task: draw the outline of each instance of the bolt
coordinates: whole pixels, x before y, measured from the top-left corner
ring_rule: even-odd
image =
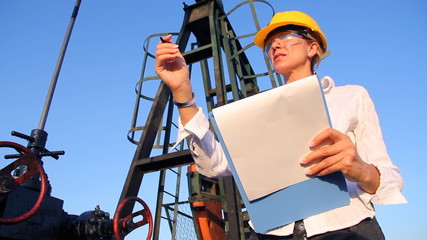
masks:
[[[10,176],[5,175],[0,177],[0,193],[7,193],[11,191],[14,185],[14,181],[10,178]]]

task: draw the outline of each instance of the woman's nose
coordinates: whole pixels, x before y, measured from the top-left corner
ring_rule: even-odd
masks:
[[[277,39],[273,40],[273,41],[271,45],[271,49],[280,49],[282,46],[281,41],[277,41]]]

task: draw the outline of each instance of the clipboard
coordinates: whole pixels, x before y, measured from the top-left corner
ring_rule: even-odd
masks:
[[[331,125],[326,103],[320,81],[314,75],[214,109],[209,114],[210,120],[227,159],[235,181],[254,227],[257,232],[266,232],[287,224],[346,205],[350,202],[345,179],[341,172],[337,172],[321,177],[309,177],[304,174],[305,169],[300,165],[300,160],[311,151],[308,146],[315,135]]]

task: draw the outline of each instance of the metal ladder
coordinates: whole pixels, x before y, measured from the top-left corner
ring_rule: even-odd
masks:
[[[226,231],[225,239],[245,239],[249,231],[247,224],[248,218],[232,177],[226,177],[216,180],[208,179],[196,173],[188,173],[189,189],[189,201],[179,202],[181,183],[182,167],[193,163],[190,151],[182,143],[177,151],[167,152],[173,143],[170,138],[172,133],[177,127],[173,120],[174,108],[170,91],[161,81],[155,97],[149,97],[142,94],[142,85],[148,81],[157,80],[157,76],[146,76],[148,61],[154,61],[154,55],[149,51],[151,42],[157,43],[160,36],[166,36],[166,32],[151,35],[145,40],[144,47],[145,52],[140,81],[136,85],[136,103],[130,131],[127,138],[137,146],[119,202],[129,196],[137,196],[145,173],[160,172],[159,181],[153,239],[159,239],[160,225],[162,218],[167,220],[172,233],[172,240],[176,237],[178,215],[185,215],[191,219],[194,215],[184,213],[179,210],[179,205],[183,203],[189,204],[206,200],[212,200],[221,201],[224,213],[224,227]],[[254,6],[255,2],[265,4],[272,9],[271,5],[267,2],[262,0],[248,0],[241,3],[226,14],[221,0],[196,0],[196,4],[184,6],[184,18],[180,33],[171,33],[177,36],[176,43],[183,54],[191,72],[194,64],[199,62],[203,81],[205,98],[208,112],[216,107],[250,96],[259,92],[257,78],[266,76],[270,79],[271,87],[275,87],[282,84],[279,77],[273,73],[266,56],[263,60],[267,70],[260,74],[256,74],[251,65],[245,51],[253,45],[252,41],[249,45],[242,46],[241,42],[242,38],[253,38],[254,33],[238,37],[229,21],[229,16],[239,8],[246,4],[250,6],[256,31],[260,29]],[[144,126],[138,126],[138,121],[142,100],[153,101]],[[176,179],[175,193],[165,191],[166,172],[172,172]],[[123,214],[131,214],[134,206],[130,204],[123,210]],[[173,197],[173,203],[164,203],[164,194]],[[195,43],[191,44],[191,49],[185,53],[186,47],[193,36]],[[201,239],[200,231],[194,223],[197,238]],[[153,154],[152,150],[157,148],[162,152],[157,155]],[[166,216],[162,216],[162,208],[166,209]],[[141,132],[139,140],[135,134]],[[208,193],[215,188],[215,194]],[[225,68],[229,71],[226,78]]]

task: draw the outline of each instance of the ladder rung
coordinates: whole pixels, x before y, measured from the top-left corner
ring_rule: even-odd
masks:
[[[134,167],[138,167],[142,169],[145,173],[156,171],[167,169],[171,168],[185,165],[190,164],[194,162],[190,152],[188,149],[177,152],[170,153],[158,156],[140,159],[136,162]]]
[[[167,191],[162,191],[172,197],[177,198],[177,196],[176,196],[171,193]]]
[[[179,175],[179,173],[173,169],[169,169],[169,170],[177,175]]]

